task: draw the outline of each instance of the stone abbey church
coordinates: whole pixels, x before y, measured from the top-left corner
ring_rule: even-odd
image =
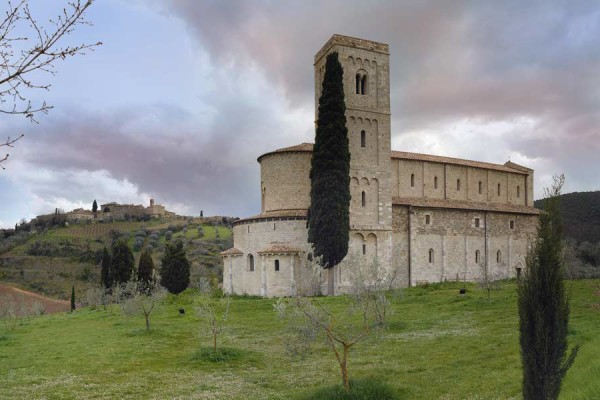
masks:
[[[395,271],[397,286],[402,287],[449,280],[476,281],[487,275],[497,278],[514,277],[521,273],[530,241],[535,236],[538,212],[533,206],[533,170],[513,163],[497,164],[391,150],[389,48],[387,44],[338,35],[334,35],[314,57],[315,107],[317,111],[327,53],[337,52],[343,68],[347,124],[351,157],[350,171],[351,187],[349,256],[363,257],[366,263],[377,258],[382,268]],[[287,296],[295,294],[296,284],[306,270],[307,260],[311,257],[307,234],[307,212],[310,202],[310,172],[312,144],[304,143],[262,154],[258,159],[261,169],[261,214],[234,222],[234,247],[223,252],[224,266],[223,286],[226,292],[266,296]],[[343,262],[332,269],[335,293],[342,293],[348,285]],[[329,271],[325,271],[323,281],[325,288]]]

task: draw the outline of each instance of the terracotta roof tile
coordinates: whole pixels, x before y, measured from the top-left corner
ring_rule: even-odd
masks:
[[[436,208],[485,211],[491,211],[508,213],[525,214],[537,215],[541,213],[539,210],[533,207],[518,205],[500,204],[479,202],[465,201],[439,199],[409,198],[393,197],[392,202],[395,205],[408,205],[417,207]]]
[[[526,174],[531,170],[525,167],[509,162],[504,165],[470,160],[449,157],[407,152],[399,151],[391,151],[391,159],[402,159],[420,161],[424,161],[457,165],[508,172],[520,174]],[[257,158],[259,162],[264,156],[280,153],[291,153],[312,152],[313,147],[313,143],[302,143],[298,145],[282,148],[266,153]]]
[[[272,218],[284,218],[288,217],[305,219],[307,216],[307,209],[291,209],[289,210],[281,210],[265,212],[258,215],[253,216],[235,221],[232,225],[237,225],[237,224],[255,220],[262,220]]]
[[[226,256],[231,255],[235,256],[236,255],[243,255],[243,252],[238,249],[234,247],[231,248],[226,250],[220,253],[221,256]]]
[[[526,172],[508,167],[504,165],[463,159],[441,156],[430,155],[426,154],[397,151],[391,151],[391,159],[401,159],[432,162],[457,165],[478,168],[487,169],[522,174],[527,174]]]
[[[298,253],[302,251],[300,248],[293,246],[288,243],[282,242],[271,242],[268,246],[257,252],[260,254],[281,254]]]

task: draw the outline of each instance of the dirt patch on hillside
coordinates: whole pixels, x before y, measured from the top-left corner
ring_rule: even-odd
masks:
[[[0,297],[11,294],[15,301],[20,302],[25,302],[30,308],[36,302],[41,304],[44,308],[44,313],[47,314],[69,311],[70,309],[70,302],[67,301],[54,299],[14,287],[0,284]]]

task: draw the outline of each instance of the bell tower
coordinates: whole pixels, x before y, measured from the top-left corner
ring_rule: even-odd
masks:
[[[368,256],[377,256],[382,265],[389,265],[391,249],[387,249],[391,243],[392,219],[390,97],[389,68],[389,46],[382,43],[334,34],[315,56],[314,62],[315,84],[315,120],[317,116],[319,99],[321,95],[322,83],[325,73],[325,63],[327,54],[337,51],[339,60],[343,68],[343,74],[347,124],[351,159],[350,170],[352,199],[350,209],[351,240],[349,252],[354,252]]]

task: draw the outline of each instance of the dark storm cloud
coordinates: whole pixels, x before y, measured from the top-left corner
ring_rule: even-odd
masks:
[[[552,160],[541,165],[556,172],[568,170],[574,181],[589,189],[599,184],[582,171],[597,169],[598,163],[590,151],[600,140],[599,124],[600,116],[600,45],[600,8],[592,1],[561,1],[557,2],[487,1],[417,2],[410,1],[368,2],[331,1],[325,2],[274,2],[268,1],[206,2],[201,5],[191,0],[163,2],[164,9],[182,18],[200,42],[218,59],[233,59],[241,63],[251,60],[262,66],[275,83],[283,87],[292,104],[310,104],[312,100],[312,70],[309,66],[314,54],[334,32],[390,43],[391,61],[393,136],[413,130],[438,129],[461,120],[487,122],[529,118],[534,122],[527,131],[517,128],[505,135],[506,152],[520,153],[529,159]],[[439,142],[446,140],[440,132]]]
[[[77,109],[54,117],[46,123],[44,134],[35,134],[35,141],[27,145],[20,156],[20,162],[31,164],[30,168],[46,168],[60,175],[67,171],[108,171],[113,179],[126,180],[136,185],[140,192],[156,197],[161,204],[184,204],[194,215],[201,210],[224,214],[237,210],[245,214],[255,213],[258,207],[253,198],[258,198],[258,165],[255,160],[260,147],[268,147],[261,139],[253,119],[257,111],[250,105],[231,97],[226,101],[234,104],[219,104],[215,117],[219,124],[200,126],[194,116],[183,110],[172,106],[158,105],[153,107],[109,113],[87,113]],[[60,197],[66,190],[65,185],[48,178],[43,185],[37,185],[36,194],[45,197]],[[267,123],[261,128],[273,130],[278,128],[275,124]],[[110,193],[96,193],[107,201],[112,199]],[[241,209],[239,197],[246,199]],[[88,182],[93,188],[95,182]],[[239,111],[233,114],[232,109]]]

